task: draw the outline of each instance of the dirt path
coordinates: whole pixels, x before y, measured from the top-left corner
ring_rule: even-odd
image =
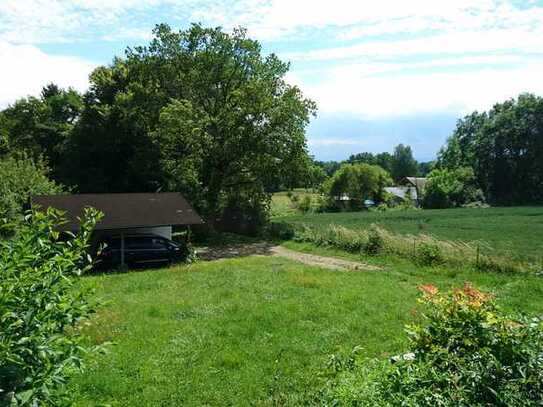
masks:
[[[204,260],[215,260],[227,258],[243,257],[252,255],[271,256],[281,257],[300,262],[304,264],[336,270],[364,271],[373,270],[379,270],[379,267],[363,263],[336,258],[298,252],[267,243],[255,243],[251,244],[245,244],[208,248],[203,248],[199,253],[199,257]]]

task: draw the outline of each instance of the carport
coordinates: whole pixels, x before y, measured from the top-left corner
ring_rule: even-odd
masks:
[[[32,196],[31,205],[34,209],[46,210],[51,207],[63,211],[68,222],[61,227],[66,231],[76,232],[79,228],[79,219],[83,216],[85,207],[92,207],[101,211],[104,215],[101,221],[96,225],[93,237],[93,246],[105,235],[119,234],[121,239],[121,264],[124,265],[125,234],[134,233],[151,233],[171,239],[173,226],[187,226],[198,225],[203,223],[201,218],[183,196],[179,193],[116,193],[114,194],[85,194],[63,195],[48,195]]]

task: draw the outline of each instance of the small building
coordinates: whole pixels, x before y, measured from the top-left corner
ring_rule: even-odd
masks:
[[[34,196],[31,199],[31,207],[45,210],[51,207],[64,211],[67,223],[61,227],[66,231],[76,232],[79,228],[80,220],[86,207],[92,207],[102,212],[104,215],[101,221],[97,223],[93,237],[93,243],[99,241],[106,235],[120,235],[124,243],[124,234],[155,234],[171,240],[174,226],[189,226],[202,224],[203,220],[180,193],[115,193],[109,194],[46,195]]]
[[[410,199],[414,205],[418,206],[422,198],[427,180],[426,178],[410,177],[406,177],[400,182],[398,186],[389,187],[385,187],[384,190],[392,195],[396,198],[398,202],[404,201],[406,199]]]
[[[417,193],[417,199],[418,199],[422,198],[427,181],[427,178],[417,177],[406,177],[401,181],[400,185],[411,187],[415,189]]]

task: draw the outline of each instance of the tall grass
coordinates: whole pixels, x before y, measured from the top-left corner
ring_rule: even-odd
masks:
[[[319,246],[325,246],[337,248],[352,253],[363,253],[371,255],[384,254],[389,254],[411,259],[418,263],[425,265],[444,264],[459,266],[464,266],[468,265],[483,270],[502,272],[521,272],[533,269],[534,265],[514,259],[510,253],[493,250],[488,244],[479,241],[473,242],[467,242],[438,239],[431,235],[425,234],[396,234],[374,224],[367,228],[354,230],[338,225],[331,225],[325,228],[308,226],[307,224],[291,224],[287,227],[292,229],[293,240],[303,242],[309,242]]]

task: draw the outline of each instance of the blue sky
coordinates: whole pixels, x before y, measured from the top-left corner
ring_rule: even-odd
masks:
[[[543,0],[409,0],[225,0],[0,0],[0,108],[20,97],[37,93],[44,84],[51,81],[84,91],[88,85],[88,75],[96,66],[110,62],[114,55],[122,55],[125,46],[146,44],[156,23],[165,22],[176,28],[185,28],[193,21],[230,30],[237,26],[247,27],[250,35],[260,41],[265,52],[274,52],[292,64],[287,80],[301,87],[305,94],[317,102],[320,111],[308,129],[309,148],[318,160],[342,159],[353,153],[390,151],[400,142],[412,145],[416,157],[421,160],[431,160],[453,129],[458,118],[471,111],[488,109],[495,103],[525,92],[543,95]]]

